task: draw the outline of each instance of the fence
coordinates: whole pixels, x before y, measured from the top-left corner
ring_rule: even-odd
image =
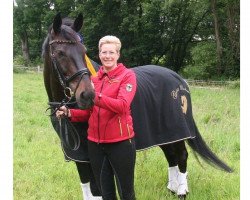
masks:
[[[188,84],[192,86],[209,87],[215,87],[226,86],[234,84],[237,84],[237,81],[221,81],[205,80],[201,80],[185,79],[185,80]],[[40,73],[44,72],[43,71],[43,67],[38,65],[39,66],[33,67],[27,67],[20,65],[14,65],[14,70],[23,71],[30,71]],[[239,80],[238,83],[239,85]]]
[[[206,86],[213,87],[228,86],[229,85],[236,84],[237,81],[221,81],[205,80],[199,80],[185,79],[185,80],[189,85],[193,86],[197,86],[206,87]]]
[[[21,65],[14,65],[13,68],[14,72],[15,70],[20,71],[31,71],[39,73],[42,73],[43,71],[43,67],[39,66],[39,65],[35,67],[28,67]]]

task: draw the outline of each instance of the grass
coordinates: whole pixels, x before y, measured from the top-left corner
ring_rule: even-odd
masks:
[[[43,84],[43,79],[41,74],[31,73],[14,74],[14,185],[14,199],[19,200],[78,200],[82,199],[78,176],[74,162],[65,162],[60,146],[59,140],[51,125],[49,119],[46,115],[45,111],[47,107],[47,98]],[[235,171],[230,174],[214,168],[206,163],[202,162],[202,168],[196,160],[191,150],[188,148],[189,153],[188,166],[189,189],[190,193],[187,198],[189,200],[233,200],[240,199],[240,151],[239,134],[240,114],[239,101],[240,93],[239,88],[228,88],[224,87],[220,88],[208,89],[191,87],[192,100],[193,106],[193,113],[198,127],[204,139],[211,148],[218,156],[232,167]],[[154,200],[177,199],[177,197],[172,195],[166,190],[167,170],[167,164],[162,151],[158,148],[153,148],[146,151],[138,152],[137,156],[135,178],[135,189],[138,200]]]

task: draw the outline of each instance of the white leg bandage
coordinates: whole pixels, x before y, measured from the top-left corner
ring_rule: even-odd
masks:
[[[83,200],[102,200],[102,197],[100,196],[93,196],[90,189],[90,184],[89,182],[84,184],[82,183],[80,183],[82,189],[83,195]]]
[[[177,195],[185,195],[189,192],[188,188],[187,179],[187,173],[188,172],[184,173],[179,172],[178,174],[178,178],[177,178],[179,186],[178,185]]]
[[[178,180],[177,178],[179,173],[179,169],[178,166],[173,166],[175,167],[169,167],[168,170],[168,183],[167,188],[171,191],[175,193],[177,193],[178,187]]]

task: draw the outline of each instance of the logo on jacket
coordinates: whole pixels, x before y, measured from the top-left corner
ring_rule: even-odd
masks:
[[[127,84],[126,86],[126,90],[129,92],[133,91],[132,90],[132,85],[131,84]]]

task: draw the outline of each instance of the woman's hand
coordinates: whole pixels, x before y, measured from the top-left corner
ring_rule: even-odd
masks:
[[[71,117],[71,114],[69,109],[65,106],[61,106],[56,112],[56,117],[59,119],[66,116],[69,117]]]

